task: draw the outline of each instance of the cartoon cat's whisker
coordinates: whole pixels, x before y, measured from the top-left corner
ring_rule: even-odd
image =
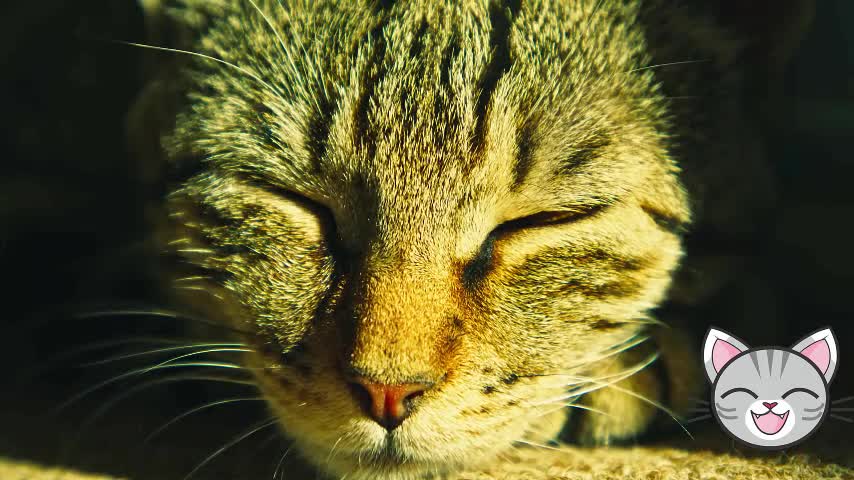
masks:
[[[259,397],[243,397],[231,398],[208,403],[202,405],[191,409],[180,414],[160,426],[143,439],[143,445],[148,443],[163,432],[173,425],[190,416],[197,413],[214,407],[242,402],[265,401],[264,397]]]
[[[709,414],[708,415],[704,415],[684,420],[684,424],[689,424],[701,421],[707,420],[713,418],[713,415]]]
[[[82,367],[88,367],[104,365],[124,360],[159,354],[196,348],[217,347],[246,347],[246,345],[241,343],[201,343],[199,344],[182,345],[173,347],[150,350],[117,356],[108,358],[103,360],[86,363],[78,365]]]
[[[849,396],[851,397],[846,397],[830,401],[833,406],[834,405],[848,402],[854,400],[854,396]]]
[[[212,461],[218,456],[229,449],[260,431],[275,425],[279,422],[275,417],[270,417],[269,419],[255,425],[250,429],[231,440],[207,457],[193,468],[187,475],[183,477],[183,480],[188,480],[200,470]]]
[[[844,408],[832,407],[831,410],[833,412],[854,412],[854,408]]]
[[[832,413],[828,415],[834,419],[843,421],[849,423],[854,423],[854,419],[849,418],[838,415]]]

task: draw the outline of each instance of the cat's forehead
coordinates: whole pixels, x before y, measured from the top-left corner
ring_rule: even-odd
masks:
[[[726,388],[740,384],[745,385],[753,385],[759,388],[765,387],[773,389],[781,385],[807,385],[818,388],[816,391],[824,391],[822,376],[814,366],[805,358],[796,352],[786,349],[767,348],[752,350],[740,355],[722,370],[717,382],[717,389]]]
[[[615,192],[591,192],[588,184],[570,188],[560,182],[583,178],[606,185],[603,177],[631,179],[619,173],[619,146],[636,151],[635,167],[660,154],[664,114],[650,72],[646,71],[642,32],[632,27],[636,7],[605,1],[594,13],[589,2],[528,2],[509,9],[486,1],[444,2],[397,2],[389,8],[354,1],[334,8],[259,0],[255,9],[239,1],[221,14],[246,21],[216,21],[202,43],[240,69],[221,67],[218,75],[200,76],[208,92],[198,96],[200,103],[185,119],[197,123],[185,131],[199,136],[198,144],[213,161],[236,168],[260,167],[283,182],[333,199],[349,193],[342,188],[381,190],[386,197],[414,198],[420,192],[457,198],[437,199],[438,207],[488,189],[517,189],[522,185],[551,185],[567,194],[603,198]],[[230,140],[227,145],[214,145],[213,138]],[[631,187],[614,185],[612,191]]]

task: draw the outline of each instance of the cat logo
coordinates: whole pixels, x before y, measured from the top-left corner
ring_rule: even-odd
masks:
[[[719,329],[710,328],[704,340],[703,360],[707,376],[712,385],[711,410],[719,425],[734,439],[751,447],[768,450],[778,450],[793,446],[805,440],[817,430],[829,413],[829,385],[836,372],[838,364],[837,342],[831,330],[824,328],[800,340],[792,347],[764,347],[750,348],[741,340]]]

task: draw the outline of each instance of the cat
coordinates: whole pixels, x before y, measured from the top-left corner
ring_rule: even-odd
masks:
[[[784,449],[801,443],[816,431],[825,419],[829,410],[829,396],[828,387],[837,371],[838,361],[837,343],[831,330],[826,328],[809,335],[795,344],[791,349],[775,347],[748,348],[744,342],[718,329],[711,328],[704,341],[703,358],[707,377],[712,384],[712,409],[718,422],[733,438],[752,447],[770,450]]]
[[[757,143],[742,112],[746,89],[739,73],[750,42],[732,39],[703,7],[673,6],[663,1],[376,1],[183,0],[145,3],[156,50],[176,55],[155,57],[154,76],[129,116],[132,150],[144,159],[144,178],[165,179],[166,200],[153,208],[162,248],[181,260],[166,266],[178,303],[238,332],[247,354],[239,360],[260,388],[276,420],[302,454],[322,472],[354,478],[410,479],[484,466],[519,442],[537,444],[569,436],[583,443],[607,444],[636,437],[652,425],[659,410],[675,418],[701,389],[699,367],[679,328],[659,328],[654,309],[669,298],[689,303],[699,295],[672,283],[689,225],[715,232],[749,232],[754,214],[767,205],[767,174],[761,155],[743,155]],[[749,178],[745,189],[732,178]]]

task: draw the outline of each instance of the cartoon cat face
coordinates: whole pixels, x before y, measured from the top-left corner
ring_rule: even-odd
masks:
[[[744,343],[729,334],[713,328],[709,332],[704,343],[704,361],[708,377],[712,384],[712,409],[719,424],[733,437],[754,447],[765,449],[780,449],[792,446],[804,440],[817,429],[824,419],[828,410],[828,386],[835,372],[838,358],[835,339],[829,329],[820,330],[798,342],[790,349],[782,347],[767,347],[748,349]]]

